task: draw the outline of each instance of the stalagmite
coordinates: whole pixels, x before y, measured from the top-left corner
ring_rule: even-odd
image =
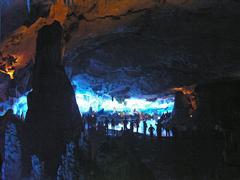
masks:
[[[33,69],[32,82],[32,86],[33,90],[28,94],[28,110],[26,118],[26,122],[28,143],[25,146],[30,154],[35,154],[39,156],[40,160],[45,162],[45,166],[46,174],[53,177],[56,175],[58,163],[65,148],[66,143],[78,134],[78,130],[81,124],[80,115],[76,101],[74,92],[70,82],[66,76],[62,62],[62,40],[63,32],[60,23],[55,21],[52,25],[45,26],[38,32],[36,55],[36,61]]]

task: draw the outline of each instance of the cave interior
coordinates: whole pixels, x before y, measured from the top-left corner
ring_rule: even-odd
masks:
[[[240,0],[61,0],[0,0],[0,160],[1,180],[46,180],[50,179],[67,180],[131,180],[135,179],[150,180],[231,180],[240,179],[240,33]]]

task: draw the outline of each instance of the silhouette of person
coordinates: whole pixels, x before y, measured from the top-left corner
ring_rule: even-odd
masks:
[[[85,117],[82,117],[82,123],[81,128],[81,132],[84,132],[85,130],[86,121]]]
[[[147,125],[146,121],[143,121],[143,126],[144,134],[146,137]]]
[[[108,128],[109,120],[106,116],[105,121],[105,123],[104,121],[106,131],[108,132]]]
[[[105,128],[102,121],[99,121],[98,123],[98,127],[97,127],[99,132],[102,134],[104,134],[105,130]]]
[[[152,125],[151,124],[148,130],[150,134],[150,137],[153,138],[153,133],[155,129],[154,129]]]
[[[176,127],[172,127],[172,129],[173,137],[177,137],[177,128]]]
[[[134,132],[134,122],[132,120],[130,123],[130,128],[131,132]]]
[[[91,128],[91,116],[89,114],[86,118],[87,128],[87,130]]]
[[[157,135],[160,139],[162,135],[162,126],[160,122],[159,121],[156,125],[157,129]]]
[[[124,130],[127,130],[128,119],[127,121],[126,116],[123,122],[124,128]]]
[[[166,137],[170,137],[170,128],[167,124],[166,129]]]
[[[114,119],[113,117],[111,121],[111,125],[113,129],[114,130],[115,130],[115,126],[116,124]]]
[[[96,115],[92,115],[92,127],[96,127],[97,120]]]
[[[138,133],[139,127],[139,119],[137,119],[136,122],[137,133]]]

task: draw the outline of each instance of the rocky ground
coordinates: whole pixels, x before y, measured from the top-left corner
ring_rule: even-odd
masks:
[[[161,140],[157,139],[152,140],[148,138],[132,136],[126,136],[115,138],[108,137],[107,139],[103,140],[98,149],[95,161],[87,161],[87,171],[83,171],[88,178],[86,179],[138,179],[149,180],[154,179],[165,180],[172,179],[176,180],[183,179],[197,179],[216,180],[239,179],[239,164],[233,163],[235,161],[229,159],[227,163],[223,160],[224,141],[221,136],[217,137],[198,137],[198,135],[188,136],[182,138],[162,138]],[[231,156],[239,160],[239,150],[234,153]],[[83,167],[84,165],[84,159],[83,161]]]

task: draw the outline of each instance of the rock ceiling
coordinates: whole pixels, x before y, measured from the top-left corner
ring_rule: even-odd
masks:
[[[240,5],[239,1],[224,0],[220,2],[215,0],[208,1],[188,0],[112,0],[80,0],[66,6],[59,1],[51,7],[48,17],[41,17],[28,26],[23,26],[18,29],[1,44],[1,51],[5,54],[11,54],[18,58],[17,63],[12,66],[16,69],[15,78],[17,83],[28,82],[21,78],[26,72],[26,66],[34,59],[37,30],[43,26],[57,20],[61,22],[65,30],[65,52],[64,61],[69,77],[92,88],[97,92],[106,91],[118,96],[124,94],[130,96],[162,93],[174,87],[187,86],[211,81],[227,77],[236,78],[240,77]],[[2,80],[2,84],[7,83]]]

